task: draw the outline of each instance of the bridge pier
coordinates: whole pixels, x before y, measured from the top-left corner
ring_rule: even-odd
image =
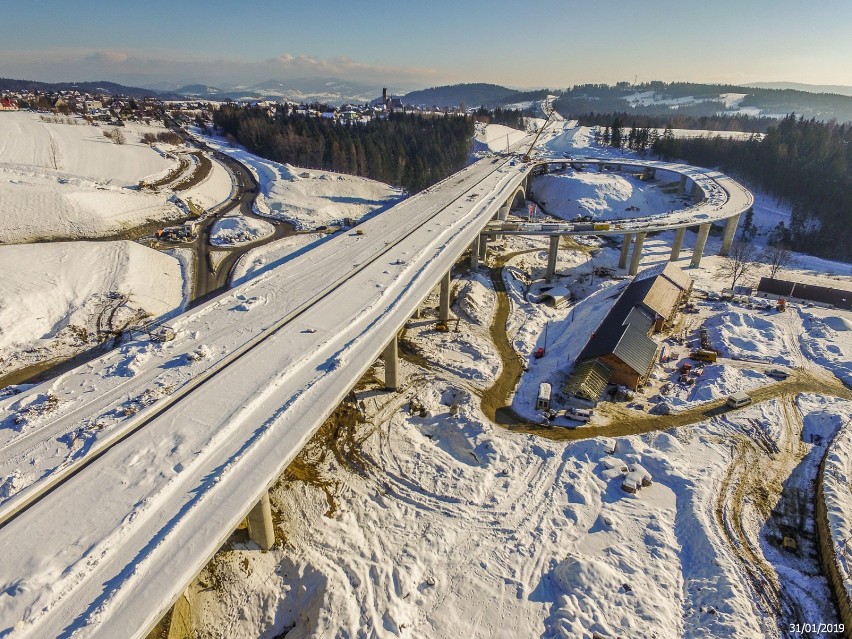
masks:
[[[247,518],[249,538],[259,545],[262,550],[267,551],[274,545],[275,539],[271,508],[268,491],[265,491],[263,495],[249,513]]]
[[[673,243],[670,256],[669,261],[673,261],[678,259],[681,251],[686,229],[686,227],[681,227],[676,229]]]
[[[471,270],[477,270],[479,263],[479,257],[480,237],[481,236],[477,235],[470,247],[471,254],[470,255],[470,266]]]
[[[560,239],[560,235],[551,235],[549,239],[549,248],[547,265],[545,278],[548,283],[552,282],[553,278],[555,274],[558,256],[558,252]]]
[[[479,261],[485,262],[487,258],[487,254],[488,242],[490,238],[488,235],[479,235]]]
[[[646,236],[646,232],[638,232],[636,236],[630,263],[629,275],[637,275],[644,241]]]
[[[700,263],[709,233],[711,225],[708,221],[707,223],[700,224],[690,266],[694,268],[699,267]]]
[[[383,355],[385,370],[385,386],[386,390],[396,391],[398,387],[398,340],[395,333],[384,351]]]
[[[621,252],[618,265],[622,269],[627,268],[627,264],[630,246],[633,238],[633,233],[626,233],[623,237]]]
[[[678,196],[683,196],[685,192],[686,184],[687,180],[687,176],[681,173],[678,188]]]
[[[451,281],[451,272],[449,269],[446,274],[440,279],[440,286],[439,321],[443,322],[447,322],[449,318],[449,308]]]
[[[740,217],[740,215],[738,214],[727,219],[725,224],[719,256],[728,256],[733,241]]]
[[[496,216],[497,220],[503,222],[507,221],[511,206],[511,201],[507,201],[498,211]],[[502,234],[494,234],[494,240],[498,240],[502,239]]]
[[[704,200],[704,193],[700,186],[694,181],[691,192],[691,196],[694,203],[698,203]]]

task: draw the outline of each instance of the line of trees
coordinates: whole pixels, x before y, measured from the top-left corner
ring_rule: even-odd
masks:
[[[697,116],[678,112],[657,115],[651,114],[620,112],[590,112],[572,116],[583,126],[612,126],[613,120],[618,119],[623,123],[628,122],[639,128],[652,128],[663,129],[668,126],[674,129],[681,129],[727,131],[762,133],[766,132],[770,126],[777,124],[777,118],[744,115],[740,114],[732,115],[717,113]]]
[[[331,119],[304,115],[280,109],[271,117],[266,109],[225,105],[214,114],[214,124],[228,136],[258,155],[279,162],[358,175],[400,186],[413,193],[422,190],[465,166],[470,150],[470,143],[474,130],[473,119],[463,116],[431,117],[418,114],[390,113],[387,118],[351,125],[340,124]]]
[[[594,132],[595,142],[618,149],[627,149],[644,155],[655,142],[658,136],[657,129],[646,127],[640,127],[633,123],[629,130],[625,128],[623,119],[616,115],[602,130],[598,127]]]
[[[472,114],[476,121],[488,124],[498,124],[521,130],[525,129],[523,110],[517,109],[503,109],[499,107],[492,110],[487,109],[484,105]]]
[[[653,151],[665,160],[680,159],[702,166],[717,166],[775,197],[777,201],[789,204],[792,212],[789,228],[780,223],[770,239],[779,244],[788,244],[796,249],[827,258],[852,262],[852,125],[808,120],[791,113],[768,130],[765,136],[744,141],[725,140],[717,135],[686,139],[663,135],[653,145]]]

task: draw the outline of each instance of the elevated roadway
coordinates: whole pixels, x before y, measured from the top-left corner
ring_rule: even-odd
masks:
[[[442,314],[449,297],[449,270],[469,246],[476,257],[480,234],[492,218],[503,216],[536,164],[520,163],[510,157],[491,157],[478,162],[358,227],[288,258],[252,280],[192,310],[174,322],[176,340],[162,344],[132,343],[49,383],[0,402],[0,471],[9,478],[0,497],[0,637],[142,637],[157,622],[243,519],[268,519],[267,489],[380,354],[386,353],[388,385],[393,387],[396,334],[437,283],[442,287]]]

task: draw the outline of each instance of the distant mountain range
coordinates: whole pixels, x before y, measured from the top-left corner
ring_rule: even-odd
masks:
[[[215,87],[204,85],[189,85],[169,87],[174,93],[196,98],[226,100],[271,100],[301,103],[319,102],[338,106],[342,104],[362,104],[381,97],[383,86],[331,78],[318,78],[314,77],[288,80],[269,80],[249,86],[223,87]],[[388,89],[392,93],[397,93],[399,89]]]

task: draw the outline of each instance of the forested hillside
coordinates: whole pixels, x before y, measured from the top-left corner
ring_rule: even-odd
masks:
[[[688,139],[678,139],[665,134],[656,141],[653,148],[663,159],[681,159],[700,166],[717,166],[791,205],[793,212],[789,228],[780,225],[773,234],[773,241],[786,243],[794,248],[824,257],[852,262],[852,125],[820,122],[791,114],[769,129],[764,137],[739,142],[712,136]]]
[[[280,108],[273,118],[264,109],[224,106],[214,114],[214,124],[253,153],[275,161],[353,174],[400,186],[413,193],[424,189],[465,166],[474,130],[473,119],[463,116],[432,117],[414,114],[391,113],[388,117],[350,126],[336,123],[328,119],[297,114]]]

